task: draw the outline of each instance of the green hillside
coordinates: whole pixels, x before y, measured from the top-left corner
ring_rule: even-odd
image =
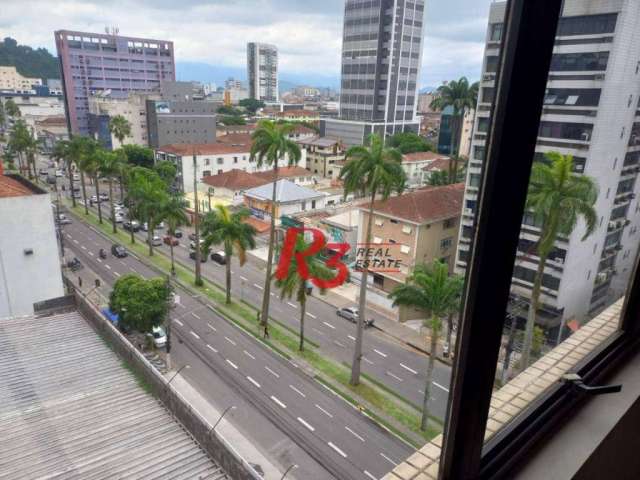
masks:
[[[60,78],[57,58],[52,55],[49,51],[43,48],[34,49],[25,45],[18,45],[17,41],[7,36],[3,41],[0,41],[0,66],[15,66],[18,72],[25,76],[46,79],[56,79]]]

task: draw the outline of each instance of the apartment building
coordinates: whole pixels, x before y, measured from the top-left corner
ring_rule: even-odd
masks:
[[[449,161],[449,157],[433,152],[416,152],[403,155],[401,164],[407,179],[407,186],[415,188],[426,184],[431,173],[436,170],[441,170],[443,165],[448,166]]]
[[[278,79],[278,51],[276,46],[262,43],[251,42],[247,44],[247,75],[249,87],[249,98],[257,99],[267,102],[278,102],[279,94],[278,90],[279,86]]]
[[[70,131],[75,134],[89,135],[89,98],[98,92],[109,91],[113,98],[127,98],[129,92],[151,92],[158,89],[162,81],[175,81],[174,47],[171,41],[122,36],[115,34],[103,34],[63,30],[54,33],[61,69],[66,107]]]
[[[324,137],[317,137],[307,140],[299,141],[300,146],[304,149],[306,157],[306,169],[324,178],[334,178],[334,167],[336,163],[344,161],[345,157],[345,151],[338,140]]]
[[[383,136],[405,131],[419,132],[419,121],[416,117],[417,98],[417,86],[422,50],[424,0],[417,0],[410,2],[397,2],[393,0],[375,0],[367,3],[357,0],[346,0],[345,5],[342,53],[340,106],[339,119],[322,119],[321,124],[321,135],[340,139],[348,146],[362,144],[372,132]]]
[[[599,217],[595,233],[583,241],[585,227],[582,221],[568,238],[558,238],[554,250],[546,263],[542,283],[541,308],[537,315],[538,323],[550,332],[560,324],[561,320],[584,322],[624,293],[638,246],[640,221],[637,178],[640,165],[640,3],[632,0],[565,0],[558,28],[536,148],[536,159],[542,160],[547,152],[553,151],[573,156],[575,173],[587,175],[597,181],[599,192],[596,208]],[[456,267],[460,273],[464,272],[470,257],[470,247],[485,154],[485,144],[494,94],[506,2],[491,4],[483,68],[464,199],[464,205]],[[529,213],[523,220],[520,243],[512,285],[512,295],[528,302],[539,261],[534,248],[539,239],[539,229]],[[526,307],[512,312],[517,317],[526,317]]]
[[[7,91],[19,93],[32,91],[34,85],[42,85],[42,79],[26,77],[20,74],[14,66],[0,66],[0,91]]]
[[[453,131],[453,122],[457,121],[453,114],[454,110],[452,106],[447,106],[441,113],[438,138],[437,143],[437,148],[438,152],[447,155],[451,155]],[[475,109],[465,110],[461,123],[461,128],[457,148],[458,155],[468,158],[471,150],[471,138],[474,125]]]

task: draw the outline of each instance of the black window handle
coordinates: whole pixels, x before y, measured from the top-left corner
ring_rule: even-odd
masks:
[[[586,385],[581,377],[574,373],[569,373],[561,377],[561,381],[570,385],[573,391],[585,393],[591,395],[597,395],[615,393],[619,393],[622,389],[622,385],[590,386]]]

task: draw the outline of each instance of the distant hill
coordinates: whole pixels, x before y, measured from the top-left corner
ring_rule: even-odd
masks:
[[[18,45],[17,41],[7,36],[0,44],[0,66],[15,66],[18,72],[24,76],[45,79],[60,79],[58,60],[47,50],[43,48],[39,48],[35,50],[28,46],[24,45]]]

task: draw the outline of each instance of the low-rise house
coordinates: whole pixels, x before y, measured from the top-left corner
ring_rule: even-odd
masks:
[[[435,162],[440,162],[448,160],[449,157],[433,152],[416,152],[402,155],[402,167],[405,172],[407,179],[407,186],[412,187],[420,187],[425,185],[426,181],[424,177],[425,168]]]
[[[315,137],[308,140],[304,140],[299,142],[301,146],[305,151],[306,155],[306,169],[325,178],[334,178],[334,167],[337,162],[344,161],[345,157],[345,151],[339,140],[327,137]]]
[[[268,181],[239,169],[235,169],[216,175],[207,176],[202,179],[200,191],[204,194],[210,196],[226,198],[230,200],[232,204],[238,204],[243,202],[245,191],[268,183]]]

